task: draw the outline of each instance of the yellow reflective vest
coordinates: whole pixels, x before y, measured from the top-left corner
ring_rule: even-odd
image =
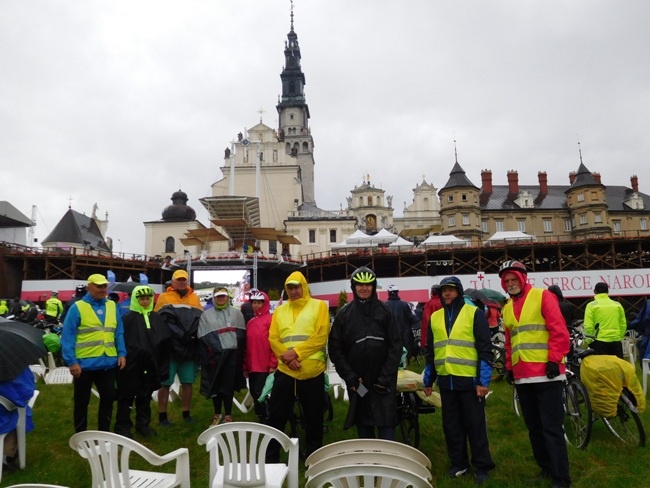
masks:
[[[438,310],[431,317],[431,328],[433,336],[434,365],[438,375],[450,375],[466,377],[476,377],[478,373],[478,354],[475,344],[475,338],[473,332],[474,316],[477,310],[475,306],[464,305],[455,319],[449,336],[445,324],[445,308]]]
[[[76,302],[79,312],[81,320],[77,332],[77,336],[75,348],[75,353],[77,358],[88,358],[99,357],[103,355],[111,357],[117,357],[117,352],[115,341],[115,333],[117,325],[117,310],[115,302],[107,299],[105,308],[106,316],[103,323],[97,315],[90,304],[81,300]]]
[[[511,342],[512,356],[512,366],[516,365],[520,360],[529,363],[548,363],[548,342],[550,337],[545,320],[541,313],[543,289],[539,288],[533,288],[528,292],[518,321],[515,316],[512,301],[507,302],[502,311],[505,326],[509,329]]]

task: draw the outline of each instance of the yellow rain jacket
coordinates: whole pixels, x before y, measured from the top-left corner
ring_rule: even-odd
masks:
[[[274,311],[269,332],[269,342],[274,353],[279,359],[281,354],[290,349],[296,351],[301,367],[297,371],[293,371],[279,360],[278,369],[282,372],[299,380],[313,378],[324,372],[326,368],[326,360],[325,349],[329,334],[330,323],[328,306],[326,302],[311,297],[306,279],[300,272],[296,271],[291,274],[285,282],[294,281],[299,281],[302,286],[303,294],[302,298],[285,302]]]

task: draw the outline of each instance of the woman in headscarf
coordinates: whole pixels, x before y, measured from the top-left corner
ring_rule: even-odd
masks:
[[[243,376],[243,361],[245,349],[246,330],[243,315],[238,309],[230,305],[229,294],[227,288],[219,287],[213,291],[214,307],[205,311],[201,317],[198,330],[199,348],[199,363],[201,367],[201,381],[200,392],[207,398],[212,398],[214,410],[213,426],[223,422],[231,422],[234,391],[245,387],[245,380]]]

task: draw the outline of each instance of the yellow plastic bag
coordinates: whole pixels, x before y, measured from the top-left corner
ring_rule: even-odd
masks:
[[[397,385],[397,391],[402,392],[407,392],[414,391],[423,390],[424,387],[422,374],[417,373],[409,370],[398,370]]]
[[[585,358],[581,365],[581,380],[586,387],[588,391],[592,409],[596,414],[609,418],[617,415],[617,404],[623,387],[627,388],[634,395],[637,402],[637,408],[641,414],[645,409],[646,403],[645,395],[636,375],[635,367],[628,362],[615,356],[605,355],[593,355]]]

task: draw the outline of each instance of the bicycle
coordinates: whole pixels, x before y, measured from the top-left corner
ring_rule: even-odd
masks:
[[[579,347],[582,337],[578,329],[569,327],[571,346],[566,359],[566,378],[563,391],[563,402],[565,414],[564,430],[565,434],[565,440],[570,444],[579,449],[583,449],[587,446],[591,436],[592,426],[592,411],[588,391],[579,379],[579,369],[581,358],[593,352],[592,350],[580,351]],[[513,388],[513,408],[517,416],[521,416],[521,409],[516,388]]]
[[[644,428],[640,418],[635,397],[627,388],[623,387],[617,402],[616,415],[612,417],[601,416],[593,412],[590,403],[586,410],[585,415],[588,421],[588,425],[583,422],[580,415],[580,424],[575,426],[584,429],[583,442],[573,444],[582,449],[588,444],[594,423],[601,419],[609,431],[620,440],[626,444],[635,446],[644,447],[646,439]],[[577,326],[571,326],[569,329],[572,341],[572,345],[569,357],[567,359],[567,373],[579,377],[581,363],[584,358],[593,354],[593,350],[589,349],[578,351],[579,344],[588,336]],[[589,401],[588,389],[580,382],[580,386],[584,390],[581,394],[585,396],[585,402]],[[580,436],[576,432],[575,439],[580,441]],[[567,400],[567,408],[572,406]]]
[[[289,414],[290,437],[299,439],[300,455],[305,459],[306,438],[305,440],[306,425],[306,421],[304,417],[303,408],[298,395],[296,397],[293,407]],[[324,409],[324,425],[323,429],[325,433],[329,430],[325,422],[332,422],[334,415],[334,410],[329,392],[323,391]]]
[[[424,403],[420,398],[415,391],[404,391],[398,393],[397,408],[397,419],[396,432],[400,440],[405,444],[418,448],[420,441],[419,414],[426,414],[435,412],[435,406]]]
[[[492,365],[493,366],[491,378],[493,382],[499,382],[504,378],[506,370],[505,367],[506,360],[505,345],[505,338],[503,332],[498,331],[492,337],[492,350],[494,358]]]

